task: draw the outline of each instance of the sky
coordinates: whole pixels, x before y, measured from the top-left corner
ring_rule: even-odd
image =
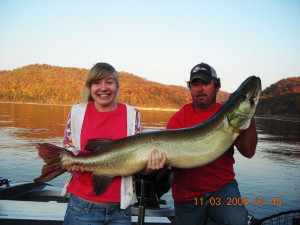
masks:
[[[199,63],[204,62],[214,67],[222,83],[221,91],[234,92],[238,87],[248,76],[255,75],[261,77],[263,89],[284,78],[300,76],[300,0],[147,0],[0,0],[0,70],[11,70],[32,64],[47,64],[55,66],[81,68],[90,69],[96,62],[106,62],[115,67],[117,71],[124,71],[162,84],[186,86],[192,67]]]

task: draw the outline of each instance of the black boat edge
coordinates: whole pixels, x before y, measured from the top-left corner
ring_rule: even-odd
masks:
[[[10,181],[6,179],[0,179],[0,224],[49,224],[54,225],[63,223],[64,216],[69,198],[69,193],[65,196],[61,196],[62,188],[53,186],[46,183],[36,183],[32,181],[27,181],[18,183],[10,184]],[[163,201],[156,197],[158,203],[151,207],[144,207],[143,218],[141,219],[140,197],[138,195],[139,202],[131,207],[132,215],[132,225],[139,224],[151,225],[164,224],[171,224],[174,217],[174,207],[158,207],[159,203],[163,203]],[[143,183],[145,181],[141,179]]]

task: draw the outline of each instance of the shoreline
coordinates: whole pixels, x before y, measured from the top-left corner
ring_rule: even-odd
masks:
[[[72,104],[60,104],[40,103],[24,102],[12,102],[0,101],[0,103],[15,104],[21,104],[36,105],[40,105],[57,106],[70,106],[70,107],[74,105],[76,103]],[[132,106],[140,110],[142,110],[147,111],[145,110],[152,111],[173,111],[175,112],[179,110],[179,107],[178,109],[174,108],[156,108],[150,107],[148,108],[146,107]]]
[[[298,114],[259,114],[257,115],[253,115],[258,118],[272,119],[283,120],[296,122],[300,122],[300,115]]]
[[[256,114],[253,116],[257,117],[261,117],[273,119],[278,119],[293,120],[297,122],[300,122],[300,114]],[[68,106],[70,107],[74,105],[76,103],[72,104],[59,104],[41,103],[23,102],[12,102],[0,101],[0,103],[16,104],[20,104],[39,105],[58,106]],[[149,111],[165,111],[176,112],[181,108],[158,108],[150,107],[148,108],[146,107],[132,106],[140,110]]]

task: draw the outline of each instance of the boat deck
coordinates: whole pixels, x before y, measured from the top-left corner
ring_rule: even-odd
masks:
[[[63,224],[64,217],[66,210],[69,196],[63,197],[61,195],[61,188],[52,186],[44,183],[23,182],[18,184],[8,185],[4,188],[0,187],[0,224],[10,225],[14,224],[29,225],[59,225]],[[174,219],[174,207],[146,207],[144,215],[144,223],[141,223],[142,217],[139,217],[139,205],[135,205],[131,207],[132,217],[132,224],[135,225],[141,224],[150,225],[160,225],[171,224]],[[217,225],[209,220],[208,225]]]

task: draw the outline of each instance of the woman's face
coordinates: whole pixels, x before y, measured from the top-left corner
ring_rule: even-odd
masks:
[[[90,88],[92,98],[94,99],[94,104],[97,111],[111,111],[115,109],[117,105],[115,101],[117,95],[118,89],[116,80],[114,75],[112,74],[111,74],[105,78],[99,80],[95,82],[91,85],[91,90]]]

